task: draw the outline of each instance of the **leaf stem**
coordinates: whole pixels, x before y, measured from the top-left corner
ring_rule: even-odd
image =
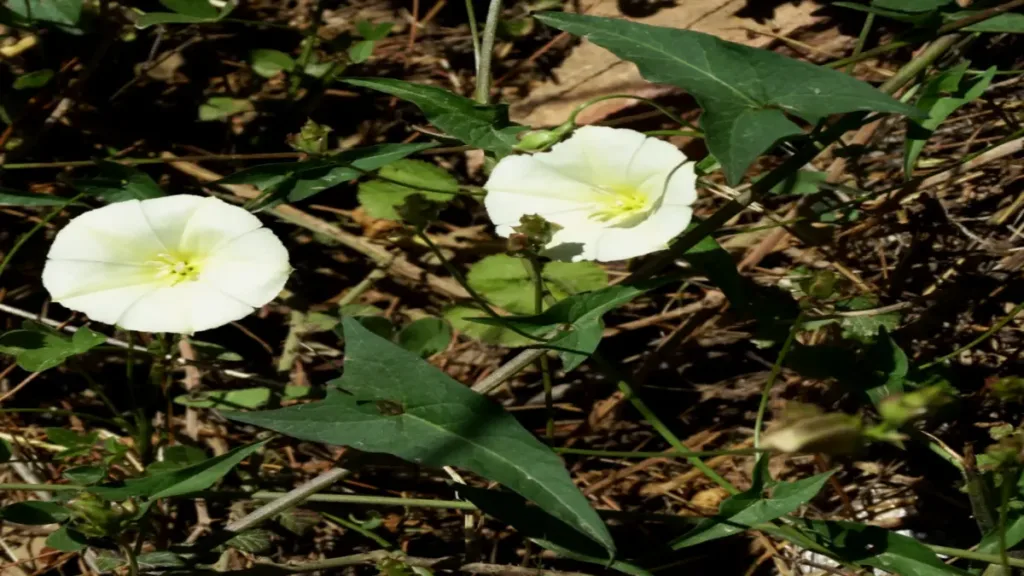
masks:
[[[482,38],[482,42],[476,80],[475,99],[480,104],[489,104],[492,73],[491,69],[498,24],[501,10],[501,0],[490,0]]]
[[[984,333],[970,342],[941,357],[920,366],[918,370],[923,370],[945,362],[974,347],[988,339],[1012,321],[1024,308],[1024,300],[1015,306],[1009,313],[997,322]]]
[[[1000,504],[998,526],[999,554],[1003,567],[1002,576],[1011,576],[1012,572],[1010,566],[1007,543],[1007,520],[1011,489],[1015,485],[1008,474],[1002,473],[1001,500]],[[1013,477],[1019,476],[1019,471],[1015,470],[1016,474]]]
[[[649,424],[674,448],[680,453],[690,452],[681,441],[636,394],[632,387],[617,372],[612,365],[599,354],[595,352],[591,357],[601,370],[609,377],[617,381],[618,388]],[[727,480],[696,456],[685,456],[686,460],[703,474],[731,494],[739,494],[739,490]]]
[[[874,23],[875,16],[875,12],[869,12],[867,16],[858,37],[853,53],[852,58],[858,57],[863,51],[866,42]],[[854,70],[855,62],[850,62],[845,71],[848,74],[852,74]]]
[[[465,0],[465,4],[467,13],[472,42],[474,59],[474,69],[477,76],[480,74],[480,60],[481,50],[479,33],[473,0]]]
[[[763,388],[755,420],[753,442],[755,449],[759,449],[761,440],[763,424],[772,389],[776,380],[781,372],[784,361],[791,349],[804,318],[804,311],[801,311],[793,323],[773,366]],[[760,459],[759,453],[756,459]]]
[[[983,553],[962,549],[936,545],[925,544],[926,547],[937,553],[959,558],[979,561],[994,565],[1007,565],[1015,567],[1024,567],[1024,559],[1012,558],[1007,558],[1005,564],[999,555]]]

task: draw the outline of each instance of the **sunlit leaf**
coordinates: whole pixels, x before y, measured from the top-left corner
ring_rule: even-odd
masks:
[[[255,49],[250,52],[250,61],[253,70],[256,74],[265,78],[271,78],[282,72],[292,72],[295,68],[295,60],[289,55],[281,51],[269,49]]]
[[[380,179],[371,180],[360,184],[358,194],[359,202],[370,216],[383,219],[400,220],[399,214],[396,210],[410,194],[421,194],[428,200],[447,203],[460,191],[458,181],[447,171],[433,164],[417,160],[403,159],[383,167],[379,173]]]
[[[424,358],[445,350],[451,342],[452,336],[451,328],[447,322],[442,319],[430,317],[417,320],[404,327],[396,337],[397,343],[405,349]]]
[[[509,122],[506,108],[502,106],[487,106],[437,87],[391,79],[360,78],[356,79],[345,79],[346,83],[383,92],[411,102],[421,109],[429,122],[453,137],[475,147],[501,154],[509,154],[517,141],[516,134],[526,128]]]
[[[790,114],[812,123],[832,114],[857,111],[892,112],[919,118],[920,112],[865,83],[838,71],[820,67],[773,52],[724,41],[716,37],[695,31],[651,26],[625,20],[554,12],[537,15],[538,19],[556,28],[581,36],[636,64],[647,81],[676,85],[694,96],[704,111],[701,121],[710,151],[721,163],[729,181],[736,184],[756,157],[780,139],[802,133],[801,128],[785,115]]]
[[[344,376],[332,383],[342,390],[330,392],[323,401],[266,412],[225,412],[224,417],[272,429],[299,439],[349,446],[363,451],[388,453],[429,467],[458,466],[509,487],[610,550],[615,549],[603,523],[571,481],[560,459],[504,410],[401,347],[372,334],[352,318],[345,318],[346,354]]]

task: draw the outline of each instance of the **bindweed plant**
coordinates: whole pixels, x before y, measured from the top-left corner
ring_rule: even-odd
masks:
[[[399,27],[390,22],[346,18],[339,6],[316,1],[299,28],[249,18],[259,7],[203,0],[163,0],[138,7],[106,2],[8,0],[0,9],[12,62],[33,45],[80,36],[103,46],[78,79],[17,60],[12,88],[34,96],[0,99],[4,131],[0,179],[30,169],[68,168],[47,192],[0,188],[0,203],[40,215],[4,250],[0,276],[5,281],[45,245],[28,287],[1,284],[4,302],[45,291],[48,307],[0,336],[0,353],[27,376],[0,396],[2,404],[41,375],[66,374],[91,402],[87,411],[68,402],[0,408],[5,418],[35,415],[49,424],[43,435],[4,432],[0,456],[22,479],[0,489],[36,497],[0,507],[3,522],[48,527],[45,543],[65,560],[79,553],[91,571],[135,574],[249,574],[332,573],[367,564],[383,573],[562,574],[546,564],[635,575],[675,571],[721,539],[752,534],[784,573],[787,562],[835,573],[883,573],[924,576],[1013,573],[1023,535],[1020,422],[988,427],[989,446],[957,451],[926,427],[965,405],[992,411],[1020,403],[1020,378],[1009,373],[976,391],[952,367],[1014,320],[1023,302],[958,346],[941,342],[928,354],[904,347],[927,326],[900,289],[915,263],[882,264],[877,288],[849,268],[842,237],[892,213],[907,222],[906,204],[918,198],[951,222],[947,207],[921,191],[1021,150],[1016,112],[997,107],[1003,131],[952,161],[934,163],[927,145],[961,109],[985,99],[1006,70],[974,67],[968,56],[977,45],[1024,31],[1023,2],[889,1],[834,4],[864,25],[853,55],[822,65],[691,30],[579,13],[554,5],[508,7],[490,0],[482,28],[469,1],[474,86],[406,81],[370,65],[394,44]],[[128,83],[102,90],[112,103],[143,82],[176,82],[183,45],[158,57],[159,43],[197,29],[196,44],[241,30],[282,33],[245,49],[244,68],[260,101],[218,81],[198,95],[189,116],[222,136],[242,133],[261,116],[288,125],[273,146],[289,152],[136,158],[114,149],[102,159],[50,163],[18,161],[38,150],[26,111],[52,89],[72,103],[110,49],[153,37],[152,52]],[[539,29],[585,39],[637,68],[647,82],[671,87],[697,102],[693,110],[628,94],[596,95],[552,127],[514,123],[492,76],[498,37],[524,38]],[[740,413],[742,440],[719,450],[693,450],[713,439],[683,440],[685,426],[648,381],[702,326],[726,312],[743,335],[743,358],[769,353],[749,413]],[[852,502],[839,479],[857,457],[871,451],[929,458],[963,488],[946,494],[977,520],[968,544],[916,537],[867,522],[864,502]],[[602,492],[608,483],[668,459],[696,472],[667,491],[702,478],[718,498],[690,520],[643,505],[624,507]],[[331,96],[375,101],[376,94],[416,129],[406,139],[350,138],[316,114]],[[428,522],[360,515],[355,506],[458,510],[466,548],[452,559],[420,556],[408,550],[409,535],[431,532]],[[700,291],[706,303],[674,317],[685,319],[632,365],[635,341],[624,346],[604,319],[642,312],[637,326]],[[851,173],[878,126],[905,126],[896,178],[863,190]],[[587,107],[617,97],[652,106],[667,130],[577,124]],[[611,393],[607,409],[595,410],[570,434],[561,434],[558,413],[565,390],[579,383]],[[324,525],[362,537],[359,547],[325,546],[334,556],[314,559],[305,544],[284,551],[279,532],[302,536]],[[757,265],[789,234],[826,255],[781,274]],[[537,420],[494,401],[520,375],[536,381]],[[818,404],[792,400],[773,418],[770,409],[790,380],[829,383]],[[507,526],[528,542],[523,567],[495,557]],[[749,225],[769,249],[736,263],[736,227]],[[900,64],[881,83],[861,80],[856,64],[887,55]],[[257,343],[244,355],[206,337],[235,326]],[[168,174],[157,180],[138,166],[160,164],[204,182],[205,197]],[[642,432],[621,432],[601,420],[627,403]],[[590,449],[621,443],[623,434],[660,447],[657,451]],[[40,454],[63,469],[62,477],[43,479],[29,464]],[[438,159],[453,148],[478,158],[473,172]],[[244,160],[247,165],[223,177],[194,162]],[[386,296],[390,283],[409,291],[416,312],[395,316],[402,298]],[[453,367],[501,356],[474,382]],[[496,549],[488,563],[479,545],[485,516]],[[405,57],[427,19],[415,4]],[[349,278],[352,250],[371,262],[364,275]],[[345,280],[344,292],[325,297],[322,279]],[[330,203],[340,190],[353,190],[351,211]],[[882,26],[899,33],[872,49],[867,45]],[[973,251],[996,250],[996,242],[970,235]],[[907,250],[934,250],[927,230]],[[599,463],[644,458],[624,472]],[[411,497],[438,490],[441,477],[451,499]],[[312,210],[343,215],[353,227],[312,215]],[[192,517],[187,500],[195,500],[196,530],[179,534]],[[295,454],[314,455],[321,465],[302,468]],[[789,216],[769,209],[795,197]],[[214,437],[212,458],[196,441]],[[834,160],[826,172],[814,166],[823,156]],[[274,563],[276,552],[305,560]],[[285,312],[280,330],[266,319]]]

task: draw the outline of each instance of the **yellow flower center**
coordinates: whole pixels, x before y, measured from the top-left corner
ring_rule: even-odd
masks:
[[[161,253],[156,255],[156,259],[146,263],[157,268],[156,277],[162,279],[166,279],[173,286],[183,282],[197,280],[199,276],[201,267],[201,262],[196,258],[190,255]]]
[[[595,205],[595,210],[590,215],[591,219],[613,225],[621,225],[631,223],[636,217],[641,216],[649,210],[649,198],[644,192],[629,186],[603,187],[605,193]]]

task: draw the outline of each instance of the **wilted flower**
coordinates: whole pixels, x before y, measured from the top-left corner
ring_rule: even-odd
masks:
[[[137,331],[188,333],[214,328],[244,317],[273,299],[282,290],[290,270],[287,251],[278,238],[248,211],[211,197],[179,195],[141,201],[133,200],[108,205],[77,216],[57,234],[43,272],[43,284],[55,301],[68,308],[85,313],[93,320]]]
[[[630,258],[661,250],[690,223],[696,192],[693,165],[682,152],[669,143],[632,130],[587,126],[579,129],[567,140],[554,146],[549,152],[505,157],[498,163],[486,184],[485,207],[500,236],[508,238],[523,216],[536,214],[561,227],[547,246],[546,255],[558,259],[612,261]]]

